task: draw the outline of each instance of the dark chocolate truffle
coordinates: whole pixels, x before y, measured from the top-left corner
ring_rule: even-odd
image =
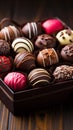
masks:
[[[30,83],[32,86],[33,87],[37,87],[41,86],[42,87],[44,85],[48,85],[50,83],[51,79],[51,77],[49,73],[44,69],[40,68],[35,68],[37,69],[33,69],[28,75],[28,78]]]
[[[73,62],[73,44],[69,44],[71,45],[66,45],[63,49],[62,47],[61,54],[62,58],[66,61],[70,61]]]
[[[54,64],[58,63],[59,61],[58,55],[54,48],[51,48],[47,49],[43,49],[41,52],[40,50],[37,56],[37,60],[38,64],[42,66],[43,67],[47,67]]]
[[[4,40],[0,40],[0,55],[8,55],[10,52],[10,44]]]
[[[56,45],[56,40],[53,36],[46,34],[42,34],[38,36],[35,42],[35,46],[36,46],[41,49],[50,48],[54,48]]]
[[[70,79],[73,79],[73,66],[66,65],[62,65],[57,67],[56,68],[53,73],[53,75],[56,81],[62,81]]]
[[[30,39],[31,39],[41,34],[42,32],[42,28],[40,23],[38,22],[29,22],[31,23],[27,23],[23,26],[22,31],[24,35],[25,36]]]
[[[14,63],[17,69],[27,72],[27,73],[34,68],[35,68],[35,57],[34,57],[32,53],[31,55],[31,53],[27,51],[24,51],[19,53],[15,56]]]

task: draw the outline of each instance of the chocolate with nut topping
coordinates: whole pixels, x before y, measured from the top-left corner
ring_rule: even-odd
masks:
[[[56,68],[53,73],[53,75],[56,81],[62,81],[70,79],[73,79],[73,66],[63,65],[57,67]]]

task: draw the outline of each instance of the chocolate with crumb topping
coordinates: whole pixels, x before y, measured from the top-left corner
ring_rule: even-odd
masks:
[[[0,40],[0,55],[8,55],[10,52],[10,44],[4,40]]]

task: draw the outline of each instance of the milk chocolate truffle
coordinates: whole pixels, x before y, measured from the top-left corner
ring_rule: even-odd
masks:
[[[0,40],[0,55],[8,55],[10,52],[10,44],[4,40]]]
[[[73,30],[69,29],[65,29],[57,33],[56,37],[60,44],[61,45],[65,45],[72,44],[73,42]]]
[[[46,34],[42,34],[38,36],[35,42],[35,46],[36,46],[41,49],[50,48],[54,48],[56,45],[56,40],[53,36]]]
[[[24,35],[25,36],[30,39],[31,39],[41,34],[42,32],[42,27],[40,23],[38,22],[30,22],[28,23],[27,23],[23,26],[22,31]]]
[[[32,87],[40,87],[41,85],[41,87],[45,85],[48,85],[50,83],[51,79],[51,77],[49,73],[44,69],[40,68],[35,68],[37,69],[33,69],[28,75],[28,78],[30,83]]]
[[[49,34],[53,34],[59,32],[59,31],[64,29],[65,27],[65,25],[60,19],[56,18],[51,18],[53,19],[49,19],[43,22],[42,24],[43,30],[44,28],[45,33]]]
[[[63,65],[57,67],[56,68],[53,73],[53,75],[56,81],[62,81],[70,79],[73,79],[73,66]]]
[[[63,48],[62,48],[61,52],[61,56],[65,61],[69,61],[73,62],[73,44],[69,44],[71,45],[67,45]]]
[[[18,72],[11,72],[9,73],[5,76],[4,81],[6,84],[6,86],[7,84],[9,88],[10,87],[13,91],[17,91],[22,90],[26,88],[27,80],[27,79],[26,75]]]
[[[37,60],[38,64],[42,66],[43,67],[47,67],[51,65],[55,64],[59,62],[59,59],[57,53],[54,48],[50,48],[48,49],[44,49],[41,51],[39,51],[39,54],[37,56]]]
[[[15,56],[14,63],[17,69],[27,72],[27,73],[31,70],[35,68],[35,59],[33,55],[32,53],[31,55],[31,53],[27,51],[24,51],[19,53]]]
[[[34,48],[33,43],[28,39],[24,37],[20,37],[15,39],[14,40],[12,43],[12,47],[16,53],[17,53],[21,52],[25,50],[29,52],[33,52]]]
[[[17,28],[14,26],[9,25],[9,26],[2,28],[0,32],[0,39],[4,39],[3,40],[12,42],[14,39],[22,35],[21,31]]]
[[[0,75],[3,76],[7,73],[11,71],[13,67],[13,62],[12,64],[13,61],[11,57],[4,56],[0,56]]]

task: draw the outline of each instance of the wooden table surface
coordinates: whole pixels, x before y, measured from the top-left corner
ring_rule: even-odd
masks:
[[[39,110],[38,112],[30,113],[26,115],[25,114],[20,116],[15,116],[10,112],[9,111],[1,101],[0,102],[0,130],[73,130],[73,106],[71,103],[66,105],[64,104],[54,105],[47,108],[47,110],[42,110],[44,111]],[[58,17],[63,20],[72,28],[73,28],[73,7],[72,0],[42,0],[38,1],[33,0],[29,1],[21,0],[6,0],[8,1],[3,0],[1,1],[0,2],[0,20],[5,17],[9,17],[17,21],[20,21],[21,23],[28,20],[29,21],[37,20],[42,19],[53,17]]]
[[[46,110],[42,110],[41,112],[41,110],[37,112],[32,113],[30,112],[29,114],[20,116],[15,116],[10,112],[8,110],[2,102],[0,102],[0,130],[73,130],[73,106],[70,104],[62,105],[62,104],[51,106]]]

